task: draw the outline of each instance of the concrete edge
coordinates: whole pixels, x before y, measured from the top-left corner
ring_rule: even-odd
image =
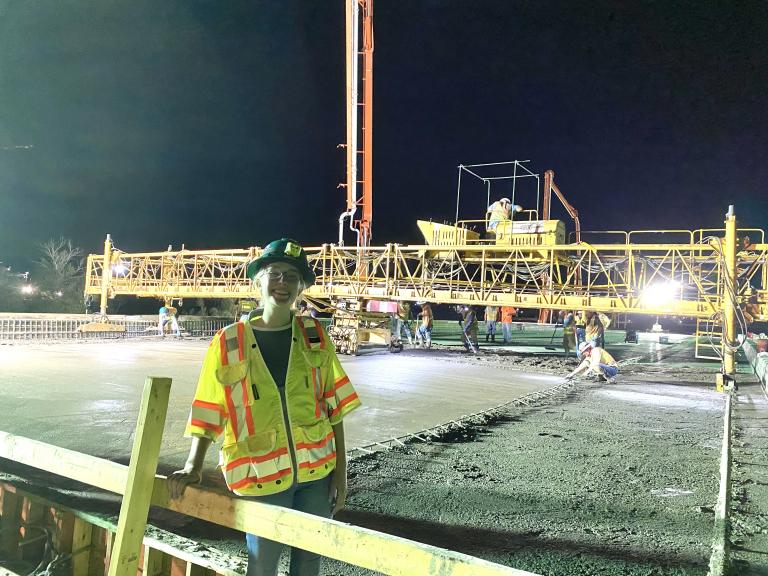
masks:
[[[768,353],[764,352],[758,352],[756,343],[752,340],[748,339],[744,343],[744,348],[745,354],[749,361],[755,374],[759,379],[764,391],[768,386]]]
[[[731,493],[731,417],[732,395],[728,392],[725,396],[723,435],[720,466],[720,485],[717,503],[715,510],[715,520],[713,542],[709,565],[709,576],[725,576],[728,570],[730,557],[730,525],[729,516]]]

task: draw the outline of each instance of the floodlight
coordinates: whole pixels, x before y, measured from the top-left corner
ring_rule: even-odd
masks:
[[[680,282],[671,280],[669,281],[657,282],[646,286],[642,293],[641,300],[645,306],[652,307],[670,305],[675,299],[679,298],[680,288]]]

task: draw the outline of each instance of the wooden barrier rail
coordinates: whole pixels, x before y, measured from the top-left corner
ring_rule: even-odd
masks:
[[[456,552],[289,509],[237,498],[195,486],[188,487],[182,499],[170,500],[165,477],[156,474],[151,482],[157,459],[137,457],[137,445],[147,442],[141,430],[145,423],[140,416],[131,464],[127,466],[0,431],[0,457],[115,493],[125,495],[121,516],[122,533],[118,529],[120,559],[113,555],[111,563],[122,568],[111,568],[108,574],[136,574],[141,540],[146,524],[146,505],[158,506],[224,526],[251,533],[388,575],[493,576],[537,576],[532,573],[504,566]],[[164,415],[163,394],[151,390],[156,379],[149,379],[143,396],[148,402],[146,414],[156,414],[159,400]],[[147,417],[154,431],[163,429],[157,418]]]

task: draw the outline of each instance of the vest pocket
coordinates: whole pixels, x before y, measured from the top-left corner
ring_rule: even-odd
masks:
[[[296,442],[296,453],[300,482],[315,477],[322,477],[335,467],[335,441],[332,429],[329,422],[324,419],[312,425],[294,427],[294,434]]]
[[[286,469],[290,471],[290,458],[286,448],[276,450],[277,438],[277,430],[271,429],[247,437],[239,442],[230,444],[222,447],[222,453],[226,480],[231,489],[237,489],[256,482],[267,482],[275,480],[283,476]]]
[[[228,385],[236,384],[246,377],[248,370],[248,361],[243,361],[227,365],[218,366],[216,369],[216,378],[221,384]]]
[[[325,439],[332,430],[330,424],[324,419],[313,424],[300,426],[297,426],[299,434],[294,433],[296,436],[306,442],[313,443],[319,442]]]

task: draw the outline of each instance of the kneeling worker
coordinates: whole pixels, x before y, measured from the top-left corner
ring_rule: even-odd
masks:
[[[578,347],[579,354],[582,361],[579,366],[566,376],[567,381],[584,372],[596,375],[602,381],[613,383],[615,377],[619,372],[617,363],[611,355],[602,348],[591,342],[581,342]]]

